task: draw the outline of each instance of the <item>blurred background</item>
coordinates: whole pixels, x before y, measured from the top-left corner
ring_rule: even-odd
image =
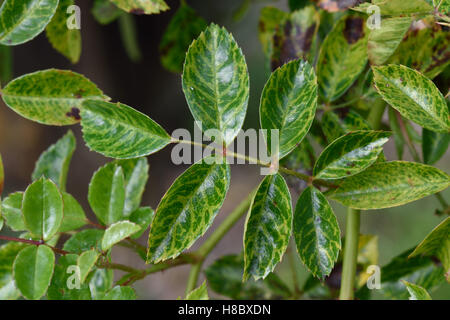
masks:
[[[79,63],[73,65],[51,47],[44,33],[28,43],[13,48],[13,77],[48,68],[70,69],[83,74],[94,82],[114,101],[119,101],[133,107],[150,116],[170,133],[177,128],[193,129],[193,121],[181,89],[181,75],[168,72],[161,66],[158,49],[162,35],[180,2],[167,0],[171,10],[155,15],[133,16],[137,24],[139,44],[143,57],[139,63],[132,63],[123,48],[117,21],[103,27],[95,21],[90,12],[92,0],[77,0],[76,4],[81,8],[82,54]],[[245,128],[259,128],[258,116],[259,98],[266,79],[263,51],[258,39],[258,19],[261,8],[269,4],[287,11],[287,1],[253,1],[244,19],[235,22],[233,15],[241,4],[242,0],[213,1],[203,0],[188,0],[188,4],[192,7],[206,20],[226,27],[234,35],[246,58],[250,75],[251,92]],[[0,152],[3,158],[5,170],[5,185],[4,196],[11,192],[24,190],[30,182],[30,177],[39,154],[63,135],[69,128],[45,126],[26,120],[5,106],[2,100],[0,106]],[[392,209],[363,212],[361,233],[378,235],[379,239],[379,263],[384,266],[391,258],[419,243],[443,218],[434,214],[440,203],[433,197],[428,197],[420,201]],[[67,189],[82,205],[90,217],[94,219],[87,202],[88,183],[95,170],[110,160],[87,149],[83,144],[79,125],[69,127],[75,133],[78,143],[69,172]],[[134,285],[139,297],[145,299],[174,299],[183,295],[189,268],[183,266],[152,275]],[[142,203],[156,208],[162,196],[174,180],[187,167],[172,165],[170,158],[170,147],[148,158],[150,165],[150,178]],[[207,236],[224,218],[261,180],[258,167],[250,165],[233,165],[231,187],[224,205]],[[222,255],[242,252],[243,218],[218,245],[206,262],[205,267]],[[136,254],[119,247],[113,253],[113,260],[141,268],[145,266]],[[288,283],[292,278],[285,258],[276,270]],[[338,217],[342,233],[345,228],[345,209],[336,203],[332,203]],[[432,294],[433,298],[450,298],[450,286],[446,284]],[[435,166],[450,173],[450,154],[448,152]],[[391,140],[385,147],[387,159],[392,161],[396,156],[394,145]],[[296,258],[296,264],[301,283],[305,281],[308,275],[301,262]],[[450,201],[450,189],[442,194]],[[146,235],[139,241],[146,246]],[[294,190],[293,197],[294,203],[298,195]],[[194,247],[203,242],[203,236]],[[410,155],[405,152],[407,161]]]

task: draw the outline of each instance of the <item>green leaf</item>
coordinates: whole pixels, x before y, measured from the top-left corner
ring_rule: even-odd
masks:
[[[81,114],[82,119],[81,122],[84,140],[89,148],[108,157],[117,158],[134,158],[151,154],[158,151],[171,142],[170,136],[165,132],[163,128],[147,116],[128,106],[120,103],[114,104],[101,101],[90,100],[83,102]]]
[[[13,242],[9,242],[1,246],[0,247],[0,300],[14,300],[20,297],[20,293],[16,287],[14,283],[13,274],[13,264],[15,259],[17,255],[22,249],[26,247],[25,243]]]
[[[23,196],[22,211],[25,225],[32,235],[36,236],[46,241],[53,237],[57,233],[63,219],[63,199],[56,185],[50,180],[41,178],[30,185],[26,190]]]
[[[48,39],[54,48],[55,49],[67,58],[73,63],[78,62],[81,54],[81,34],[79,29],[69,29],[67,25],[67,21],[69,17],[67,10],[69,7],[75,4],[74,0],[59,0],[59,5],[52,19],[46,28],[46,34]]]
[[[421,286],[427,290],[432,290],[445,281],[443,268],[439,266],[436,266],[432,259],[425,257],[414,257],[409,259],[407,258],[412,250],[408,250],[398,256],[397,256],[388,264],[381,268],[381,289],[378,291],[387,299],[407,299],[409,295],[401,281],[402,280],[414,283]]]
[[[50,284],[54,269],[55,261],[55,257],[52,249],[44,245],[39,246],[29,246],[20,251],[14,262],[13,269],[15,284],[25,298],[33,300],[36,300],[42,297],[45,293]]]
[[[96,85],[82,75],[70,71],[49,69],[24,75],[11,81],[3,90],[2,95],[3,100],[9,107],[22,116],[26,118],[43,124],[52,125],[68,125],[76,123],[80,121],[80,113],[81,103],[86,99],[109,100]]]
[[[206,279],[202,284],[202,285],[197,288],[193,290],[186,296],[186,300],[209,300],[208,292],[207,290]]]
[[[51,282],[47,292],[47,298],[50,300],[92,300],[90,289],[88,283],[81,283],[80,278],[80,274],[76,271],[78,255],[72,254],[66,254],[58,259]],[[80,285],[78,289],[76,284]]]
[[[394,18],[386,18],[380,20],[381,26],[382,27],[373,29],[370,32],[368,40],[368,53],[370,64],[379,65],[384,64],[394,52],[402,40],[405,34],[408,30],[411,24],[412,20],[410,17],[396,17]]]
[[[131,213],[130,217],[129,215],[129,220],[134,223],[140,226],[141,227],[140,231],[137,232],[131,236],[132,239],[136,239],[138,238],[147,230],[151,223],[153,219],[154,215],[154,211],[152,208],[148,207],[142,207]]]
[[[83,209],[75,198],[71,195],[65,192],[62,192],[62,195],[64,207],[64,214],[62,222],[58,232],[66,232],[78,229],[87,224],[87,220]]]
[[[300,58],[308,61],[313,64],[313,51],[316,46],[316,36],[320,20],[320,15],[313,5],[291,13],[287,19],[283,19],[282,22],[277,25],[272,41],[272,52],[270,57],[271,69],[273,70],[292,60]]]
[[[401,64],[417,70],[431,79],[435,78],[439,74],[447,68],[450,63],[450,33],[446,30],[439,28],[435,28],[434,21],[420,28],[411,28],[407,33],[404,39],[400,44],[389,62],[395,64]]]
[[[276,31],[279,27],[279,25],[283,24],[289,18],[289,14],[277,8],[270,6],[268,6],[261,9],[258,27],[258,31],[259,39],[262,45],[265,58],[266,70],[270,73],[272,69],[271,66],[271,60],[273,49],[273,38]]]
[[[293,150],[302,140],[307,133],[312,124],[314,118],[317,105],[317,80],[313,69],[309,63],[301,60],[295,60],[274,71],[264,87],[262,94],[260,108],[260,119],[262,129],[267,129],[266,139],[269,151],[272,153],[271,146],[271,138],[270,129],[279,129],[279,158],[283,157]]]
[[[127,286],[116,286],[110,290],[104,297],[102,300],[135,300],[136,296],[135,292],[131,287]]]
[[[327,102],[331,102],[342,96],[357,78],[364,68],[367,62],[367,48],[368,32],[365,21],[362,17],[349,15],[344,17],[338,21],[332,30],[325,39],[320,50],[317,66],[317,70],[320,96]]]
[[[391,133],[380,131],[354,131],[343,136],[332,142],[320,155],[315,165],[313,172],[314,177],[320,179],[337,179],[342,178],[356,174],[364,170],[374,163],[383,150],[382,146],[387,142]]]
[[[94,266],[100,254],[99,252],[94,249],[91,249],[91,250],[83,252],[77,259],[77,266],[79,267],[80,271],[80,283],[84,283],[88,275]]]
[[[26,230],[21,209],[22,207],[23,192],[16,192],[11,194],[6,198],[2,200],[1,207],[2,217],[6,220],[6,224],[14,231],[22,231]]]
[[[75,234],[67,240],[64,244],[63,249],[69,252],[79,254],[92,249],[96,249],[101,250],[100,244],[104,234],[105,230],[93,229],[85,229]]]
[[[403,283],[406,287],[410,295],[409,300],[432,300],[430,296],[426,290],[422,287],[408,282],[406,281],[402,281]]]
[[[92,299],[97,300],[102,300],[106,294],[112,287],[114,279],[114,274],[112,270],[108,269],[96,269],[93,273],[92,277],[89,282],[89,286],[92,297]]]
[[[14,231],[21,231],[26,230],[21,210],[22,200],[23,196],[23,192],[15,192],[17,193],[12,193],[2,201],[0,199],[0,217],[3,227],[3,221],[7,225]]]
[[[140,226],[128,221],[121,221],[111,225],[105,232],[103,237],[101,246],[103,251],[109,250],[112,246],[121,241],[132,235],[140,230]]]
[[[242,126],[246,113],[249,95],[249,77],[245,60],[241,50],[229,32],[212,23],[191,45],[186,55],[182,79],[182,87],[191,112],[195,120],[202,123],[202,130],[214,129],[219,131],[221,135],[220,139],[225,145],[229,145],[237,135]]]
[[[251,275],[256,281],[260,278],[265,278],[275,267],[281,260],[287,248],[291,234],[292,224],[292,210],[291,199],[288,187],[283,177],[279,174],[268,176],[262,181],[253,199],[251,207],[246,221],[244,235],[244,259],[245,263],[244,270],[243,281],[246,281]]]
[[[109,0],[120,8],[125,11],[136,14],[157,14],[164,11],[168,10],[169,6],[165,2],[164,0],[148,0],[144,1],[140,0]]]
[[[54,15],[58,5],[58,0],[23,0],[19,1],[11,0],[5,0],[0,9],[0,23],[1,27],[0,32],[0,44],[9,45],[9,46],[21,44],[32,39],[42,32]]]
[[[229,187],[230,177],[230,169],[228,164],[207,164],[203,158],[178,177],[163,197],[160,202],[153,220],[149,236],[147,261],[154,263],[176,257],[184,250],[190,247],[199,237],[203,235],[212,223],[222,205]]]
[[[423,128],[422,133],[422,150],[424,163],[431,165],[439,161],[446,152],[448,148],[450,141],[450,133],[440,133],[424,129]]]
[[[93,6],[91,10],[91,12],[94,17],[96,21],[103,25],[109,24],[110,23],[116,20],[123,12],[118,8],[109,0],[95,0]]]
[[[348,133],[352,131],[363,130],[371,130],[370,126],[364,118],[354,111],[350,110],[346,115],[342,117],[338,116],[334,111],[327,111],[323,113],[321,125],[323,132],[327,139],[329,143]]]
[[[330,195],[334,199],[349,207],[366,210],[371,209],[378,209],[392,207],[402,205],[414,201],[443,190],[450,185],[450,177],[444,172],[436,168],[426,165],[418,163],[399,161],[377,163],[360,173],[345,179]]]
[[[298,252],[303,262],[313,275],[323,279],[330,274],[337,259],[341,245],[339,225],[331,207],[322,193],[314,187],[310,186],[303,191],[297,202],[294,215],[294,236]]]
[[[159,47],[160,56],[162,65],[171,72],[182,73],[186,53],[193,40],[199,36],[201,32],[205,29],[207,25],[206,21],[195,12],[195,10],[182,1],[180,6],[171,19],[168,26],[163,35]]]
[[[66,185],[67,175],[71,159],[76,146],[76,141],[72,131],[70,129],[65,135],[41,154],[35,166],[32,176],[32,180],[35,181],[43,176],[51,180],[59,187],[61,191],[65,191]]]
[[[124,174],[125,190],[125,197],[124,210],[123,215],[126,217],[130,216],[130,214],[139,208],[142,198],[143,193],[148,179],[148,175],[149,167],[148,162],[146,158],[137,158],[135,159],[119,160],[107,165],[112,165],[116,164],[122,168]]]
[[[448,217],[443,221],[430,232],[426,237],[415,249],[409,256],[409,258],[420,255],[437,256],[443,265],[446,270],[450,270],[450,240],[449,236],[450,234],[450,217]]]
[[[423,127],[436,132],[448,132],[450,129],[450,119],[447,105],[443,95],[437,88],[432,81],[416,71],[407,67],[399,65],[391,65],[382,67],[373,67],[375,85],[382,98],[406,118],[415,122]]]
[[[123,217],[124,206],[125,202],[125,181],[122,167],[114,163],[100,167],[94,174],[89,184],[88,197],[89,204],[100,222],[105,225],[109,225],[118,221]]]

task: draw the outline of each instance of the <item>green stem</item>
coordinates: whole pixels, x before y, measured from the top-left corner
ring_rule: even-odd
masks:
[[[196,288],[197,281],[203,264],[203,262],[199,262],[191,266],[190,272],[188,278],[185,294],[187,295],[193,290]]]
[[[131,14],[124,13],[119,16],[119,28],[122,41],[128,56],[132,62],[136,62],[140,61],[142,57],[140,49],[138,44],[136,24],[134,18]]]
[[[343,265],[341,281],[340,300],[352,300],[354,297],[354,288],[356,272],[358,248],[360,221],[360,211],[349,208],[348,207],[345,236],[345,243],[343,255]]]
[[[380,101],[376,101],[374,105],[371,109],[368,116],[367,120],[369,123],[373,130],[379,130],[381,126],[381,122],[383,114],[384,114],[385,106],[385,102],[381,100]]]
[[[315,180],[314,177],[280,166],[278,167],[278,171],[289,175],[294,176],[309,183],[313,183],[315,185],[331,188],[336,188],[337,186],[330,182],[323,180],[319,179]],[[265,163],[255,158],[243,155],[238,153],[232,152],[227,150],[227,155],[236,158],[244,159],[249,162],[255,163],[261,166],[270,167],[272,163]],[[172,139],[172,143],[179,143],[188,144],[201,147],[212,150],[216,152],[223,152],[223,150],[189,140],[182,140]]]

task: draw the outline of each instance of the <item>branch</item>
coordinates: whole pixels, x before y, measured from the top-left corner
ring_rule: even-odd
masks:
[[[19,238],[12,237],[0,235],[0,240],[11,241],[24,243],[32,245],[40,246],[41,245],[45,245],[52,249],[54,252],[63,255],[70,254],[70,252],[45,244],[46,243],[42,240],[31,240]]]

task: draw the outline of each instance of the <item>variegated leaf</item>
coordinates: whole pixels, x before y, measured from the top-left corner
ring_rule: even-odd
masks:
[[[245,263],[244,270],[243,281],[246,281],[251,275],[256,280],[266,277],[275,267],[281,260],[287,248],[291,234],[292,222],[292,210],[291,199],[288,187],[283,177],[279,174],[266,176],[258,188],[249,211],[245,226],[244,237],[244,259]]]
[[[24,75],[11,81],[3,90],[2,97],[5,103],[13,110],[25,118],[41,123],[49,125],[68,125],[76,123],[80,121],[80,110],[82,102],[87,99],[109,100],[96,85],[82,75],[70,71],[50,69]]]
[[[400,65],[389,65],[381,67],[373,67],[375,85],[382,98],[406,118],[415,122],[423,127],[436,132],[450,132],[450,119],[447,104],[442,94],[432,81],[413,69]]]
[[[58,6],[58,0],[5,0],[0,9],[0,44],[11,46],[21,44],[32,39],[42,32],[53,16]]]
[[[249,95],[249,77],[245,60],[241,50],[229,32],[212,23],[191,45],[186,55],[182,79],[182,87],[191,112],[195,120],[202,123],[202,130],[214,129],[219,131],[222,136],[218,137],[226,145],[230,144],[237,135],[242,126],[246,113]]]
[[[109,0],[113,3],[118,7],[125,11],[135,14],[157,14],[161,12],[165,11],[169,9],[169,7],[164,0]]]
[[[340,19],[325,39],[320,50],[317,66],[317,71],[319,87],[319,94],[326,102],[331,102],[343,95],[356,79],[363,70],[367,62],[367,49],[368,31],[365,21],[362,17],[349,15]]]
[[[294,237],[298,252],[303,262],[313,275],[319,278],[324,278],[330,274],[337,259],[341,248],[340,231],[336,218],[330,205],[322,193],[314,187],[310,186],[303,191],[297,202],[294,215]]]
[[[128,106],[120,103],[115,104],[101,101],[89,100],[83,103],[81,115],[81,122],[84,140],[89,148],[106,156],[120,159],[135,158],[151,154],[158,151],[163,148],[171,142],[171,138],[162,127],[147,116]]]
[[[275,129],[279,130],[279,158],[283,157],[289,153],[300,143],[311,127],[315,115],[317,104],[317,79],[313,69],[308,62],[300,60],[294,60],[275,70],[267,82],[262,93],[260,108],[260,119],[262,129],[267,129],[266,139],[268,151],[272,154],[271,145],[271,129]]]
[[[375,162],[380,154],[383,150],[382,146],[387,142],[391,133],[380,131],[355,131],[347,134],[339,138],[330,144],[320,155],[314,167],[313,174],[315,178],[324,179],[338,179],[353,175],[364,170]]]
[[[228,164],[207,164],[204,159],[199,161],[177,178],[161,200],[152,223],[149,238],[147,261],[154,263],[176,257],[184,250],[188,248],[209,228],[222,205],[229,187],[230,175],[230,169]]]
[[[436,168],[426,165],[418,163],[398,161],[376,163],[364,171],[348,178],[344,179],[338,187],[329,195],[334,199],[349,207],[366,210],[371,209],[378,209],[392,207],[402,205],[419,199],[446,189],[450,184],[450,176],[444,172]]]

